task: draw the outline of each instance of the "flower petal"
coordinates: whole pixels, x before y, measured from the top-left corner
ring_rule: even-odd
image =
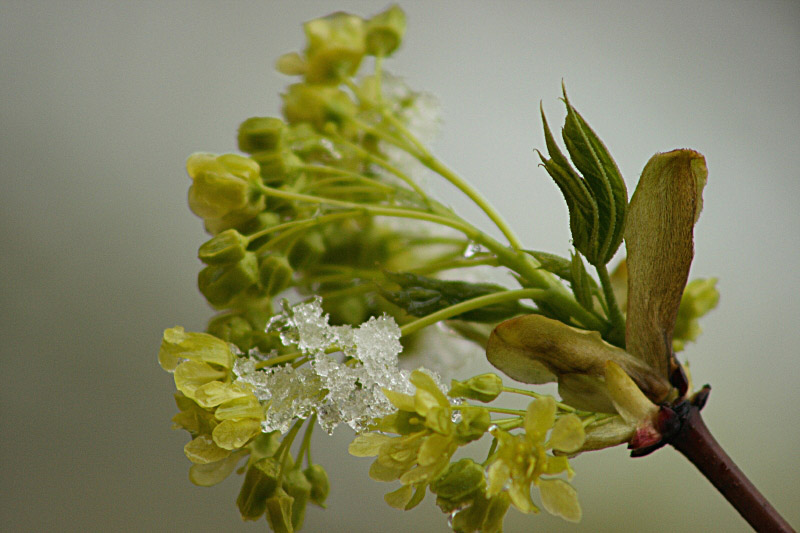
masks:
[[[556,404],[555,400],[551,396],[547,396],[533,401],[528,405],[524,421],[525,434],[534,442],[543,442],[546,434],[553,426],[555,420]]]
[[[560,479],[540,480],[539,487],[542,500],[542,504],[547,511],[552,514],[563,518],[568,521],[575,522],[579,522],[581,518],[582,512],[577,497],[577,493],[573,487],[565,481]]]
[[[577,451],[582,445],[585,439],[585,434],[581,420],[575,414],[568,414],[558,419],[552,430],[548,445],[554,449],[562,452],[571,453]]]

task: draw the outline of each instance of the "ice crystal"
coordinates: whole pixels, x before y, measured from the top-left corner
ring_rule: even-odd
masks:
[[[238,383],[248,385],[259,400],[268,405],[266,419],[262,426],[263,431],[287,431],[295,418],[305,418],[315,411],[321,427],[330,434],[339,423],[345,423],[357,431],[363,431],[376,419],[391,413],[395,409],[382,392],[384,388],[411,394],[414,388],[409,381],[409,372],[398,368],[398,356],[402,349],[400,341],[401,330],[390,316],[373,317],[358,327],[329,325],[327,315],[322,311],[321,299],[317,298],[308,303],[296,305],[271,320],[268,329],[280,332],[282,342],[287,346],[294,346],[312,361],[296,369],[290,365],[272,367],[265,370],[257,370],[253,359],[249,357],[238,358],[233,367]],[[444,390],[437,375],[430,373],[440,386]]]

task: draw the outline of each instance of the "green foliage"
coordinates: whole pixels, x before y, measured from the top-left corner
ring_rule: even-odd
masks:
[[[392,291],[384,289],[380,292],[387,300],[414,316],[421,317],[471,299],[504,291],[505,287],[489,283],[475,283],[460,281],[445,281],[410,273],[399,273],[385,272],[386,278],[400,286],[399,290]],[[452,318],[480,322],[494,322],[523,313],[525,309],[517,300],[490,305],[457,315]]]
[[[567,110],[567,117],[561,134],[577,172],[557,146],[542,110],[542,120],[549,159],[539,153],[544,167],[561,190],[569,209],[573,243],[592,265],[605,265],[612,258],[622,241],[627,205],[627,189],[616,165],[603,143],[571,104],[564,88],[564,100]]]

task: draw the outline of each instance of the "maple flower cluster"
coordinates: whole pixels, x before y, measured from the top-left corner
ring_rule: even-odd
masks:
[[[178,411],[172,422],[192,437],[184,448],[193,484],[212,486],[236,471],[245,476],[236,502],[243,520],[266,520],[274,532],[300,530],[309,503],[323,508],[331,486],[324,468],[311,460],[311,433],[317,425],[328,434],[343,423],[357,433],[348,451],[358,457],[375,457],[369,472],[373,480],[401,483],[384,497],[393,508],[412,509],[430,492],[456,532],[500,532],[508,509],[537,514],[541,508],[572,522],[582,518],[569,458],[579,453],[627,443],[638,454],[664,444],[658,405],[685,400],[692,387],[675,353],[700,334],[698,319],[717,304],[716,280],[686,281],[693,251],[691,235],[701,207],[706,171],[703,157],[690,149],[658,154],[647,164],[630,205],[623,178],[606,148],[563,92],[567,115],[562,134],[570,157],[561,152],[543,114],[546,154],[539,157],[567,201],[575,251],[569,259],[528,249],[483,196],[426,148],[438,124],[435,100],[385,71],[385,61],[399,48],[405,31],[405,14],[395,5],[369,19],[340,12],[305,23],[306,49],[279,57],[277,71],[296,79],[283,93],[282,117],[251,116],[238,127],[238,154],[195,153],[187,161],[189,207],[202,221],[211,238],[199,247],[198,288],[216,314],[201,334],[176,327],[165,330],[158,359],[164,370],[173,373]],[[423,346],[415,334],[437,323],[477,346],[491,364],[518,383],[557,382],[561,401],[525,388],[506,386],[499,375],[488,373],[445,384],[434,371],[402,369],[402,359]],[[420,182],[432,178],[444,179],[475,203],[503,235],[502,243],[429,195]],[[475,281],[485,269],[502,269],[518,287]],[[475,460],[472,446],[456,461],[456,452],[484,439],[491,442],[485,460]],[[530,402],[526,409],[507,408],[495,402],[520,394]],[[610,275],[606,266],[625,240],[628,255]],[[677,251],[667,262],[658,258],[663,248]],[[584,259],[597,270],[598,282],[587,271]]]

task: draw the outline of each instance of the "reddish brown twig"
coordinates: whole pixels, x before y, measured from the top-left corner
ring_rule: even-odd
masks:
[[[680,415],[681,421],[680,428],[667,442],[689,459],[755,530],[761,532],[795,532],[792,528],[758,490],[726,453],[715,439],[705,424],[696,405],[689,404],[687,410]]]

